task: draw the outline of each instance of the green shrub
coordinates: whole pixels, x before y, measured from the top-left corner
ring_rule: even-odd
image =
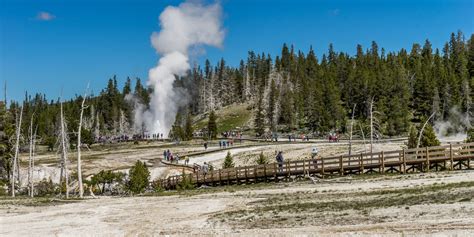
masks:
[[[182,175],[182,179],[177,185],[177,190],[185,190],[194,189],[194,185],[190,176],[185,174],[184,170],[183,169]]]
[[[110,170],[106,171],[103,170],[96,174],[95,174],[87,184],[92,186],[95,187],[100,190],[102,194],[107,191],[112,191],[111,188],[112,184],[119,184],[119,185],[123,183],[123,179],[125,175],[124,173],[120,172],[114,172]]]
[[[8,183],[6,181],[2,180],[0,180],[0,196],[4,196],[8,195]]]
[[[263,154],[263,150],[259,155],[259,156],[256,161],[257,164],[260,165],[264,164],[268,164],[268,158]]]
[[[36,196],[42,197],[44,196],[48,196],[56,194],[59,190],[60,187],[56,186],[58,185],[53,184],[52,180],[50,178],[49,180],[43,179],[43,180],[36,184],[34,188],[36,193]]]
[[[133,193],[141,193],[147,188],[149,183],[150,173],[148,169],[145,164],[138,160],[132,168],[130,169],[129,173],[128,190],[132,192]]]
[[[466,142],[474,142],[474,127],[473,127],[469,129],[467,133],[467,137]]]

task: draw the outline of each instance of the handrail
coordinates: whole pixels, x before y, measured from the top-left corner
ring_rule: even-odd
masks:
[[[206,174],[199,172],[190,175],[192,183],[223,182],[234,180],[240,181],[251,179],[255,179],[259,177],[263,174],[265,178],[280,176],[287,176],[309,172],[316,173],[320,173],[322,177],[327,172],[331,172],[335,170],[341,174],[346,170],[357,168],[360,173],[367,169],[374,169],[373,167],[378,167],[380,171],[385,172],[385,168],[391,165],[400,165],[400,172],[405,173],[407,165],[415,164],[423,165],[430,168],[430,161],[436,162],[441,161],[451,161],[451,170],[455,160],[464,159],[471,160],[474,156],[474,142],[470,143],[457,144],[409,149],[353,154],[355,155],[345,155],[322,157],[315,159],[289,160],[283,163],[281,169],[277,162],[259,165],[242,166],[231,168],[210,171]],[[175,175],[167,178],[158,180],[158,182],[165,186],[172,186],[178,184],[182,179],[183,175]]]

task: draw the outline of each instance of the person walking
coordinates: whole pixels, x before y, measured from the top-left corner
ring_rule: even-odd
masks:
[[[184,157],[185,163],[185,165],[188,165],[189,163],[189,157],[187,156]]]
[[[167,161],[168,155],[166,150],[164,150],[163,154],[164,158],[162,158],[166,161]]]
[[[206,176],[209,170],[209,166],[208,165],[206,162],[205,161],[203,165],[202,169],[203,167],[203,172],[204,176]]]
[[[282,153],[282,151],[279,151],[276,157],[276,160],[278,164],[279,169],[278,167],[278,170],[279,172],[283,172],[283,165],[284,159]]]
[[[205,141],[204,146],[204,147],[206,151],[208,147],[208,143],[206,142]]]

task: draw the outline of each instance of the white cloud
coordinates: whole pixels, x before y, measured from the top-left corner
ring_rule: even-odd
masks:
[[[50,21],[57,17],[56,16],[48,12],[46,12],[42,11],[37,14],[36,19],[42,21]]]

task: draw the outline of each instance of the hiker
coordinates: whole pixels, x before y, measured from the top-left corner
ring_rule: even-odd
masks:
[[[226,141],[224,140],[222,140],[223,147],[225,150],[226,146]]]
[[[185,165],[188,165],[189,163],[189,157],[187,156],[184,157],[185,163]]]
[[[318,147],[313,146],[315,147],[312,147],[311,154],[311,158],[313,159],[318,155],[319,151],[317,148]]]
[[[227,147],[231,147],[228,145],[230,144],[229,140],[226,141]]]
[[[204,164],[202,168],[203,168],[203,174],[206,175],[207,175],[208,171],[209,171],[209,167],[207,163],[205,161]]]
[[[208,143],[206,142],[205,141],[204,146],[204,147],[206,151],[208,147]]]
[[[170,159],[170,157],[171,153],[169,149],[167,151],[167,161],[171,160]]]
[[[168,159],[167,160],[168,156],[167,152],[165,149],[163,153],[164,159],[165,160],[167,161]]]
[[[284,159],[282,153],[282,151],[279,151],[276,157],[276,161],[278,162],[278,168],[279,166],[278,170],[279,172],[283,172],[283,165]]]
[[[177,153],[175,159],[177,164],[178,164],[180,159],[178,154]]]
[[[219,147],[221,150],[222,147],[222,143],[220,139],[219,141]]]
[[[291,135],[288,135],[289,142],[291,142]]]
[[[169,155],[169,159],[171,163],[173,163],[174,157],[173,158],[173,154],[170,153]]]

